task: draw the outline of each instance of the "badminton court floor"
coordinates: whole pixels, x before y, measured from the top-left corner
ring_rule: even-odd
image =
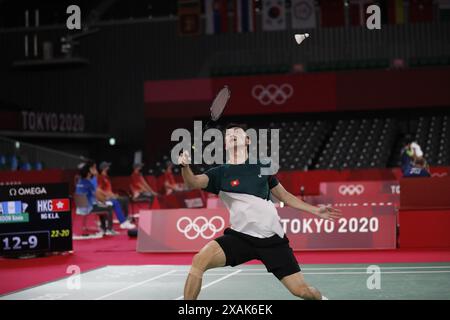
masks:
[[[377,299],[393,300],[398,299],[427,299],[450,300],[450,261],[449,263],[417,264],[372,264],[378,267],[369,268],[369,264],[302,265],[302,270],[308,283],[319,289],[324,295],[333,300],[360,299],[368,300]],[[3,300],[111,300],[165,300],[182,299],[183,289],[189,266],[161,265],[127,266],[108,266],[81,273],[77,276],[71,275],[62,279],[1,296]],[[274,276],[266,271],[263,265],[245,265],[233,268],[229,267],[210,270],[205,273],[202,291],[198,299],[209,300],[280,300],[295,299]]]

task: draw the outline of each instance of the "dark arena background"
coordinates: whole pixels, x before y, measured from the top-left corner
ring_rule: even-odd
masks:
[[[342,216],[331,221],[291,207],[273,195],[268,195],[307,283],[317,287],[329,300],[450,300],[450,0],[164,0],[18,1],[0,0],[0,300],[182,300],[191,264],[204,245],[218,237],[231,225],[229,208],[214,194],[185,183],[174,147],[182,140],[176,132],[188,133],[189,153],[199,159],[189,167],[199,176],[219,164],[203,159],[213,140],[222,149],[224,143],[207,137],[205,126],[222,131],[229,122],[244,124],[258,133],[247,150],[272,159],[280,168],[274,175],[288,192],[305,202],[319,207],[326,205],[341,211]],[[199,300],[249,300],[255,305],[266,305],[273,300],[298,300],[303,295],[287,290],[257,258],[243,264],[205,271]],[[225,85],[232,92],[220,120],[209,121],[211,103]],[[231,180],[231,188],[243,183],[242,179]],[[263,143],[270,143],[268,153],[261,152]],[[196,311],[186,307],[173,315]]]

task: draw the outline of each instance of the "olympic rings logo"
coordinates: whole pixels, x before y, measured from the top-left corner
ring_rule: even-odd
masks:
[[[262,85],[256,85],[253,87],[251,92],[253,97],[257,100],[263,105],[268,105],[272,103],[279,105],[283,104],[293,95],[294,91],[293,87],[289,84],[286,83],[279,86],[271,84],[265,87]]]
[[[205,217],[201,216],[197,217],[193,220],[186,216],[180,218],[177,222],[177,230],[184,235],[187,239],[192,240],[196,239],[200,236],[204,239],[209,239],[213,238],[216,234],[224,228],[225,222],[223,218],[219,216],[214,216],[209,220]]]
[[[362,185],[343,185],[339,186],[338,190],[341,195],[361,195],[364,191],[364,186]]]

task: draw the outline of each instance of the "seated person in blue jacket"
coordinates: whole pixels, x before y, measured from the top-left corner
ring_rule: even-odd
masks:
[[[401,166],[403,177],[430,177],[429,168],[426,161],[423,157],[423,152],[421,148],[418,143],[410,139],[405,147],[401,150]]]
[[[406,145],[402,148],[401,153],[401,166],[402,168],[408,164],[413,162],[415,158],[423,156],[423,152],[422,152],[420,147],[417,143],[412,140],[410,136],[408,136]]]
[[[86,195],[88,203],[88,206],[85,208],[81,208],[77,207],[77,214],[83,215],[85,216],[89,214],[93,211],[107,211],[107,216],[100,215],[101,232],[105,235],[117,235],[118,233],[113,230],[112,207],[105,204],[99,202],[96,198],[96,179],[93,179],[95,175],[96,169],[89,162],[81,166],[79,173],[79,178],[77,182],[76,187],[75,193],[78,194]]]
[[[411,162],[406,163],[406,165],[402,167],[402,168],[403,177],[431,177],[428,166],[425,159],[422,157],[420,158],[416,158]]]
[[[127,219],[126,220],[125,213],[128,217],[128,210],[129,202],[127,197],[121,197],[117,194],[113,192],[112,187],[111,181],[108,174],[111,165],[112,164],[104,161],[99,164],[100,173],[97,177],[97,181],[98,185],[97,190],[97,199],[102,200],[106,202],[110,201],[112,203],[114,211],[120,224],[120,229],[134,229],[137,227]]]

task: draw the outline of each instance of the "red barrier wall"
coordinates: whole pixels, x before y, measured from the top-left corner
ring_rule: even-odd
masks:
[[[344,170],[340,171],[334,170],[292,171],[280,171],[277,176],[285,188],[292,193],[299,195],[301,186],[305,186],[305,195],[320,195],[319,186],[321,182],[346,181],[368,181],[373,180],[377,181],[386,180],[397,180],[401,178],[401,172],[397,167],[392,169],[378,169]],[[72,187],[76,171],[70,170],[58,170],[29,171],[8,171],[0,172],[0,184],[46,183],[68,182]],[[122,190],[127,191],[129,188],[129,176],[122,176],[120,177],[112,177],[112,183],[115,191]],[[156,177],[152,176],[146,176],[146,178],[152,188],[159,192],[163,191],[164,180],[163,176]],[[431,167],[432,175],[441,177],[444,176],[450,176],[450,167]],[[182,182],[181,176],[175,176],[176,182]]]
[[[411,209],[415,210],[424,209],[445,209],[450,208],[450,175],[439,179],[417,178],[400,179],[400,186],[402,193],[400,200],[401,209],[406,210]]]
[[[446,247],[450,248],[450,209],[445,210],[400,210],[399,215],[400,232],[399,233],[399,247],[402,248]]]
[[[335,170],[325,170],[301,171],[282,171],[277,174],[277,176],[285,188],[292,193],[299,195],[302,184],[305,188],[305,195],[316,195],[320,194],[319,189],[320,182],[356,181],[382,181],[399,180],[402,175],[399,168],[393,168],[391,169],[373,169],[351,170],[343,170],[339,171]],[[437,177],[450,176],[450,167],[432,167],[431,170],[432,175]]]
[[[450,188],[450,167],[431,167],[433,176],[442,178],[406,180],[407,186],[402,186],[401,196],[408,197],[411,201],[403,201],[404,207],[400,208],[399,217],[400,229],[399,242],[401,247],[450,247],[450,206],[440,200],[449,200],[447,195]],[[346,170],[341,171],[331,170],[319,170],[306,172],[300,171],[289,171],[279,172],[278,176],[283,185],[291,192],[297,195],[300,193],[300,186],[305,185],[305,195],[320,195],[320,182],[368,181],[373,180],[379,181],[396,180],[400,179],[400,172],[398,168],[392,169]],[[10,171],[0,172],[0,185],[42,183],[53,183],[68,182],[73,191],[73,186],[75,171],[53,170],[44,170],[42,171]],[[128,190],[129,184],[129,177],[113,177],[112,182],[115,190]],[[160,191],[163,185],[163,176],[158,177],[146,176],[147,180],[154,189]],[[441,194],[438,200],[441,210],[436,210],[432,208],[437,202],[432,200],[435,194]],[[176,176],[176,181],[181,181],[181,176]],[[410,187],[414,185],[416,191],[412,192]],[[426,192],[431,193],[428,197]],[[418,198],[423,201],[417,202]]]
[[[401,190],[400,197],[399,221],[400,225],[399,246],[403,248],[412,247],[450,247],[450,178],[449,176],[437,179],[419,178],[400,179],[400,186]]]

